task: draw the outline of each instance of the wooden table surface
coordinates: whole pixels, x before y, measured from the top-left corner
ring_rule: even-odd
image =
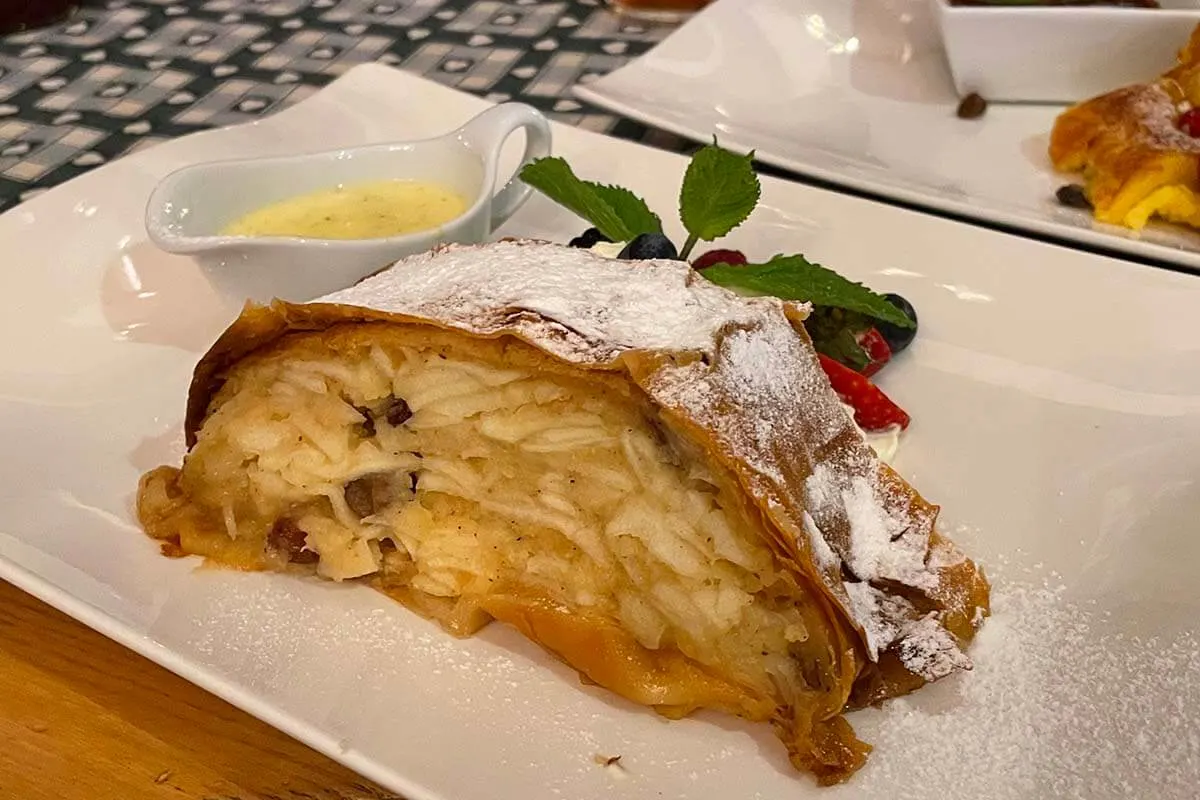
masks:
[[[362,800],[399,799],[316,752],[0,580],[0,797],[4,800]]]

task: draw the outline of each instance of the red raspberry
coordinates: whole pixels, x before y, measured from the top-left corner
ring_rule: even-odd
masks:
[[[748,263],[748,259],[742,251],[727,249],[714,249],[695,258],[692,263],[693,269],[700,270],[722,263],[732,265],[743,265]]]
[[[1191,108],[1181,114],[1178,120],[1178,127],[1184,132],[1193,137],[1200,137],[1200,108]]]
[[[877,328],[872,327],[857,337],[858,344],[864,351],[869,359],[869,363],[861,371],[864,376],[871,376],[878,372],[890,359],[893,353],[887,342]]]

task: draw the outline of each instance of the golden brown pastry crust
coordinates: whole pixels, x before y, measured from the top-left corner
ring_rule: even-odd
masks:
[[[1123,226],[1132,209],[1157,189],[1166,186],[1181,186],[1192,192],[1200,191],[1200,140],[1181,130],[1176,122],[1183,109],[1200,105],[1200,25],[1179,54],[1179,64],[1159,78],[1148,83],[1124,87],[1074,105],[1058,116],[1051,133],[1049,156],[1055,168],[1063,172],[1082,172],[1088,197],[1099,221]],[[1186,215],[1173,220],[1191,225],[1200,225],[1200,214],[1193,218]]]
[[[843,780],[863,763],[868,747],[857,740],[840,713],[915,689],[925,682],[970,665],[963,652],[988,610],[988,584],[981,571],[932,528],[938,511],[873,454],[832,395],[801,323],[806,309],[767,298],[739,299],[678,264],[645,265],[627,277],[662,293],[667,304],[675,294],[718,322],[706,336],[684,335],[684,346],[637,346],[640,329],[541,294],[536,281],[527,283],[513,260],[583,270],[595,281],[627,266],[551,246],[513,243],[477,249],[461,248],[401,263],[394,271],[319,303],[248,306],[197,365],[189,394],[185,427],[189,448],[205,422],[222,404],[222,386],[228,374],[254,358],[287,357],[290,348],[358,338],[366,343],[388,331],[424,331],[432,342],[448,336],[474,343],[477,355],[597,382],[655,411],[661,423],[723,476],[779,562],[816,604],[839,674],[827,676],[839,689],[824,696],[825,708],[794,708],[794,718],[781,718],[774,700],[729,683],[674,651],[649,651],[613,622],[560,607],[523,589],[491,594],[476,608],[448,607],[376,578],[377,587],[461,635],[492,617],[510,623],[597,683],[673,717],[710,706],[756,720],[771,719],[782,733],[797,767],[813,772],[824,783]],[[192,529],[194,542],[230,542],[218,523],[192,506],[177,471],[164,467],[144,477],[139,495],[141,521],[149,533],[178,547],[180,529]],[[486,274],[512,284],[466,300],[459,293],[475,258],[491,259]],[[281,567],[251,553],[216,554],[194,543],[182,551],[203,553],[248,568]],[[746,365],[763,358],[759,372]]]

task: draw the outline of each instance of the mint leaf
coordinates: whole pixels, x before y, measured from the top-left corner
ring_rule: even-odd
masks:
[[[545,194],[551,199],[592,223],[607,237],[615,241],[624,241],[632,238],[629,228],[616,210],[585,181],[578,178],[564,159],[557,157],[547,157],[532,162],[523,167],[520,173],[521,180]]]
[[[726,288],[774,296],[788,300],[806,301],[818,306],[834,307],[856,312],[906,328],[914,327],[912,321],[902,312],[881,296],[861,284],[848,280],[835,272],[798,255],[789,256],[777,255],[767,263],[736,266],[722,264],[706,268],[702,273],[704,277]]]
[[[586,185],[592,188],[622,219],[632,233],[624,239],[617,239],[613,241],[626,241],[641,233],[662,233],[662,222],[658,215],[651,211],[645,201],[626,188],[585,181]]]
[[[863,333],[873,326],[873,320],[866,316],[839,308],[821,306],[814,309],[804,323],[805,327],[810,336],[817,351],[857,371],[864,369],[871,360],[858,341],[858,335]]]
[[[848,329],[843,329],[832,337],[813,341],[814,348],[820,353],[856,371],[862,371],[870,362],[870,358],[858,343],[853,333]]]
[[[546,157],[527,164],[520,172],[520,179],[589,222],[614,241],[628,241],[640,233],[661,232],[661,221],[650,210],[644,201],[629,191],[618,187],[602,185],[579,179],[562,157]]]
[[[714,144],[706,146],[694,154],[686,170],[680,193],[680,216],[691,242],[697,239],[710,241],[725,235],[746,220],[758,202],[761,191],[759,180],[752,167],[753,152],[743,157],[718,146]]]

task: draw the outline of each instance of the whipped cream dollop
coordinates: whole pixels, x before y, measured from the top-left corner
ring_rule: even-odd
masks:
[[[616,258],[628,243],[625,242],[598,242],[590,248],[590,251],[606,258]]]
[[[893,425],[877,432],[866,432],[854,421],[854,409],[847,404],[842,403],[852,424],[862,435],[867,443],[876,453],[880,460],[890,465],[898,452],[902,430],[899,425]]]

